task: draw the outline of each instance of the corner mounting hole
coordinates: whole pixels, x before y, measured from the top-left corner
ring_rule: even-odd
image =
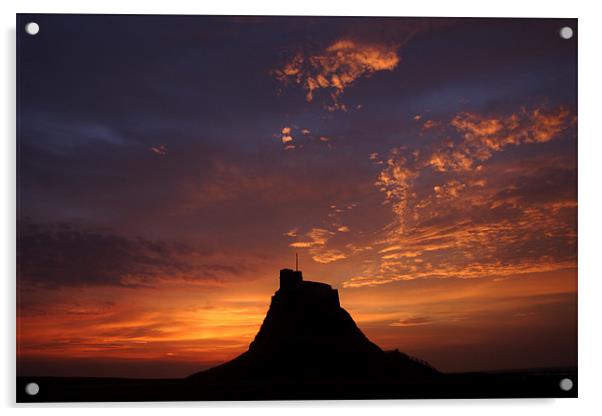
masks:
[[[40,389],[38,384],[36,383],[29,383],[25,386],[25,390],[28,395],[33,396],[37,395]]]
[[[571,39],[573,36],[573,30],[571,27],[567,26],[563,27],[559,30],[560,37],[566,40]]]
[[[25,25],[25,31],[30,35],[35,35],[39,33],[40,28],[38,24],[34,22],[30,22]]]
[[[569,392],[573,387],[573,383],[572,380],[568,378],[565,378],[560,381],[559,385],[561,389],[561,390]]]

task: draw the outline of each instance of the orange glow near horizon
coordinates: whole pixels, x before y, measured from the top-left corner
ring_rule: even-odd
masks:
[[[157,289],[136,290],[135,294],[129,289],[112,290],[84,289],[55,300],[54,309],[19,317],[19,358],[24,362],[40,360],[61,359],[100,361],[104,360],[179,363],[184,364],[157,375],[179,377],[226,361],[245,351],[257,332],[268,308],[270,295],[278,281],[275,275],[258,284],[258,293],[245,295],[230,292],[227,286],[218,289],[211,303],[198,302],[203,290],[160,289],[161,302],[156,302]],[[394,289],[383,286],[354,289],[339,288],[342,306],[348,310],[366,335],[385,350],[397,349],[422,357],[444,371],[458,371],[467,369],[453,363],[454,351],[444,349],[456,346],[463,350],[480,342],[495,344],[518,332],[527,331],[534,325],[540,326],[566,308],[576,309],[576,280],[574,271],[542,273],[499,279],[443,279],[395,283]],[[70,300],[73,294],[82,300],[75,305]],[[318,276],[305,275],[306,279],[322,280]],[[504,368],[504,360],[500,359],[500,366]],[[110,298],[111,302],[96,300]]]

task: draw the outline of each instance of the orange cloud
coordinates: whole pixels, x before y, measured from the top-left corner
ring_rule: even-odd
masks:
[[[298,53],[281,68],[273,71],[275,78],[286,85],[290,83],[300,84],[306,90],[306,101],[311,102],[314,97],[314,92],[319,89],[331,90],[330,97],[333,103],[326,108],[330,110],[346,110],[346,106],[339,101],[340,95],[360,78],[367,77],[378,71],[391,71],[397,66],[399,59],[397,53],[398,45],[367,43],[346,39],[342,39],[334,42],[321,52],[309,55]]]
[[[334,262],[345,259],[348,257],[346,253],[339,249],[331,248],[328,247],[328,243],[336,233],[325,228],[314,228],[302,235],[298,235],[295,228],[295,233],[286,233],[290,237],[296,238],[298,240],[289,244],[290,247],[296,248],[307,249],[315,262],[325,264]],[[348,226],[338,226],[337,231],[344,233],[351,231]]]
[[[462,113],[453,118],[450,123],[464,139],[458,146],[459,151],[448,151],[444,154],[450,158],[438,166],[439,170],[449,168],[454,170],[461,169],[470,169],[471,165],[465,162],[461,162],[462,158],[483,161],[489,159],[495,151],[499,151],[509,145],[519,145],[523,143],[542,143],[551,140],[569,126],[569,110],[562,107],[548,113],[540,109],[528,110],[523,108],[520,112],[514,113],[506,117],[485,117],[472,113]]]
[[[324,264],[333,262],[347,258],[347,257],[342,251],[338,250],[324,250],[326,251],[318,252],[314,253],[312,257],[313,260],[319,263],[324,263]]]
[[[321,247],[325,245],[330,237],[331,232],[325,229],[321,228],[313,228],[307,233],[302,237],[302,241],[297,241],[290,244],[291,247],[300,248],[304,248]]]
[[[283,234],[290,237],[294,237],[298,236],[298,233],[299,229],[298,228],[294,228],[290,230],[287,232]]]
[[[283,150],[289,150],[300,149],[317,141],[324,143],[328,146],[329,149],[333,149],[330,137],[316,135],[316,137],[312,136],[311,131],[307,128],[302,128],[294,125],[292,126],[286,126],[281,129],[279,133],[273,135],[273,137],[278,137],[283,145]]]
[[[466,184],[460,182],[456,180],[452,180],[444,185],[437,185],[433,188],[437,198],[458,198],[462,190],[466,188]]]
[[[441,123],[430,119],[426,121],[425,121],[422,127],[424,129],[422,130],[426,130],[434,128],[439,127]]]

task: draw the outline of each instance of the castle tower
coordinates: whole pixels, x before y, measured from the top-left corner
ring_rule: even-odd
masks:
[[[281,269],[280,272],[280,289],[285,290],[293,289],[297,288],[301,286],[303,280],[301,271],[294,271],[290,269]]]

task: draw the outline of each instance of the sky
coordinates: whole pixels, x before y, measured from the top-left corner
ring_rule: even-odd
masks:
[[[577,35],[576,19],[476,19],[70,15],[20,15],[18,26],[34,19],[41,27],[38,35],[18,34],[18,203],[17,370],[19,375],[182,377],[231,359],[246,350],[261,324],[278,283],[278,270],[293,266],[297,252],[305,279],[326,282],[339,290],[341,302],[367,336],[385,350],[397,348],[447,372],[574,366],[577,359],[577,42],[559,37],[559,28],[571,25]]]

